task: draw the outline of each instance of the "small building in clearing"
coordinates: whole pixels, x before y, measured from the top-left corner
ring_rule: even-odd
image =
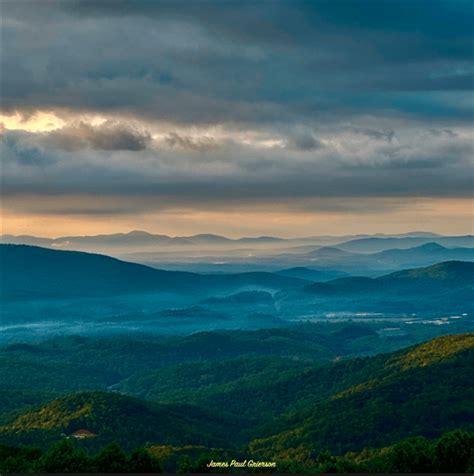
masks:
[[[69,436],[78,439],[94,438],[98,435],[86,429],[79,429]]]

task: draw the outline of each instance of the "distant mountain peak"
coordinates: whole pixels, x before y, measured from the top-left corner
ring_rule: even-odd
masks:
[[[341,249],[337,247],[329,246],[322,246],[308,253],[308,256],[319,256],[327,258],[341,257],[344,256],[351,255],[352,253]]]
[[[143,236],[158,236],[156,235],[142,230],[133,230],[125,234],[128,236],[134,236],[138,237]],[[165,236],[163,235],[157,235],[159,236]]]
[[[198,238],[196,237],[203,238],[217,238],[221,239],[222,238],[227,238],[225,237],[220,235],[209,233],[204,233],[200,234],[196,234],[189,237],[191,237]]]

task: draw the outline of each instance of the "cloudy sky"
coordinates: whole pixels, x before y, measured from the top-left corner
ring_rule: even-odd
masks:
[[[193,1],[53,1],[1,0],[1,95],[2,215],[3,233],[50,236],[118,232],[140,229],[174,235],[214,232],[233,236],[270,234],[284,236],[425,230],[454,234],[472,233],[473,151],[473,8],[471,0],[439,0]]]

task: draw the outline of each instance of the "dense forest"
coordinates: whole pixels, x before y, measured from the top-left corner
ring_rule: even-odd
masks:
[[[370,342],[378,338],[372,329],[360,325],[345,324],[337,327],[307,325],[289,330],[229,331],[216,333],[220,340],[212,333],[195,334],[184,338],[143,339],[138,346],[134,340],[67,337],[36,344],[16,344],[5,346],[1,351],[2,377],[10,390],[3,394],[0,432],[1,464],[5,471],[98,471],[108,458],[114,458],[116,470],[143,470],[201,471],[218,469],[203,467],[211,460],[246,460],[274,461],[282,471],[412,471],[415,467],[429,472],[447,466],[450,457],[463,472],[472,466],[474,411],[472,403],[474,356],[474,334],[447,335],[386,354],[352,356],[354,342]],[[210,342],[220,346],[220,358],[211,359]],[[91,433],[90,438],[78,439],[73,435],[84,430]]]

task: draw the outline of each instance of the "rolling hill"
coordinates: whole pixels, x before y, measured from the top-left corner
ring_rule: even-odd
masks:
[[[281,369],[286,362],[286,367],[298,368],[329,361],[340,355],[352,355],[362,352],[374,352],[386,344],[370,327],[358,325],[338,324],[334,325],[298,324],[287,328],[265,329],[250,331],[225,331],[203,332],[183,337],[146,337],[142,335],[94,338],[90,337],[64,336],[32,344],[11,344],[0,347],[0,380],[4,387],[0,400],[0,421],[7,421],[11,415],[28,407],[71,392],[127,388],[126,392],[137,396],[164,395],[166,390],[182,392],[177,384],[181,374],[191,387],[197,382],[203,385],[212,384],[211,375],[218,374],[223,378],[227,375],[228,381],[221,380],[221,385],[234,384],[236,380],[235,373],[227,373],[219,370],[220,363],[225,361],[241,370],[242,378],[274,369]],[[195,373],[190,379],[186,368],[195,368]],[[264,369],[269,360],[275,359],[275,368],[271,365]],[[135,378],[141,382],[133,387]],[[185,399],[181,402],[192,401],[192,397]]]
[[[348,272],[354,275],[361,274],[368,275],[379,274],[409,268],[426,266],[445,261],[474,261],[474,248],[465,248],[461,247],[453,248],[447,248],[436,243],[430,242],[417,246],[408,248],[394,249],[387,249],[383,251],[374,253],[362,252],[349,252],[341,250],[340,254],[334,252],[330,254],[317,249],[303,256],[308,260],[314,261],[315,257],[318,265],[341,270]],[[334,250],[338,248],[331,248]]]
[[[365,447],[383,447],[413,435],[434,438],[455,428],[474,429],[474,408],[472,404],[474,356],[474,334],[460,334],[442,337],[392,353],[325,363],[298,362],[292,359],[244,356],[235,360],[197,361],[190,365],[174,366],[137,374],[114,389],[147,398],[143,400],[115,393],[83,392],[63,396],[31,409],[23,410],[0,427],[0,441],[4,443],[47,443],[81,428],[94,432],[101,444],[115,440],[128,447],[145,443],[234,447],[255,457],[276,460],[305,459],[327,448],[337,454],[360,450]],[[333,337],[341,342],[349,335],[364,330],[346,328],[338,329]]]
[[[449,261],[422,268],[410,269],[392,273],[378,278],[354,277],[340,278],[324,283],[316,283],[308,285],[305,289],[309,292],[335,294],[351,294],[385,292],[389,293],[396,288],[398,292],[404,292],[408,294],[418,293],[421,289],[428,293],[436,293],[441,290],[450,291],[461,289],[472,292],[474,284],[474,263],[458,261]]]
[[[465,261],[474,261],[474,248],[466,248],[462,247],[452,248],[448,248],[435,243],[431,242],[416,247],[405,249],[391,249],[370,255],[371,258],[380,262],[386,263],[386,266],[408,267],[428,265],[438,262],[454,260]]]
[[[452,286],[457,286],[455,285],[470,287],[474,286],[474,263],[470,262],[456,261],[448,261],[421,268],[409,269],[389,274],[377,279],[380,281],[393,283],[398,282],[409,282],[419,284],[424,283],[432,285],[440,284]]]
[[[378,278],[356,277],[341,278],[327,282],[309,284],[301,290],[282,291],[276,295],[282,314],[290,316],[311,306],[321,312],[367,312],[407,314],[412,313],[423,315],[445,313],[474,313],[474,262],[449,261],[426,267],[412,269],[391,273]]]
[[[52,401],[33,410],[24,413],[10,423],[0,427],[0,440],[37,441],[41,442],[60,439],[62,435],[69,435],[80,429],[85,429],[97,435],[97,444],[116,441],[126,448],[132,448],[149,441],[161,444],[193,444],[209,446],[220,445],[225,442],[228,426],[233,424],[233,419],[222,415],[217,416],[191,405],[159,405],[114,393],[92,392],[83,392],[66,396]]]
[[[3,271],[9,277],[4,279],[1,291],[3,301],[55,298],[68,298],[90,296],[104,296],[152,292],[163,293],[194,294],[198,293],[211,294],[236,290],[248,287],[253,287],[274,290],[297,286],[305,283],[301,279],[260,272],[254,272],[229,275],[201,275],[193,273],[164,271],[133,263],[126,262],[106,256],[80,252],[62,251],[24,245],[0,245],[0,261]]]
[[[471,396],[474,389],[474,333],[442,337],[400,352],[337,364],[333,368],[332,377],[314,374],[305,388],[307,392],[318,383],[323,392],[311,391],[312,401],[308,399],[304,407],[288,412],[279,425],[283,430],[270,437],[255,440],[250,445],[251,452],[262,457],[286,456],[305,453],[309,455],[327,448],[338,453],[361,450],[365,446],[385,446],[405,437],[415,435],[435,437],[448,430],[460,427],[473,431],[474,427],[474,409]],[[329,393],[324,381],[325,377],[332,387]],[[295,388],[299,388],[299,378],[293,382]]]
[[[428,236],[422,237],[418,236],[398,237],[369,237],[341,242],[335,245],[339,249],[351,252],[360,253],[376,253],[391,249],[405,249],[415,247],[429,243],[434,243],[446,247],[461,247],[474,248],[474,235],[466,235],[464,236]]]

